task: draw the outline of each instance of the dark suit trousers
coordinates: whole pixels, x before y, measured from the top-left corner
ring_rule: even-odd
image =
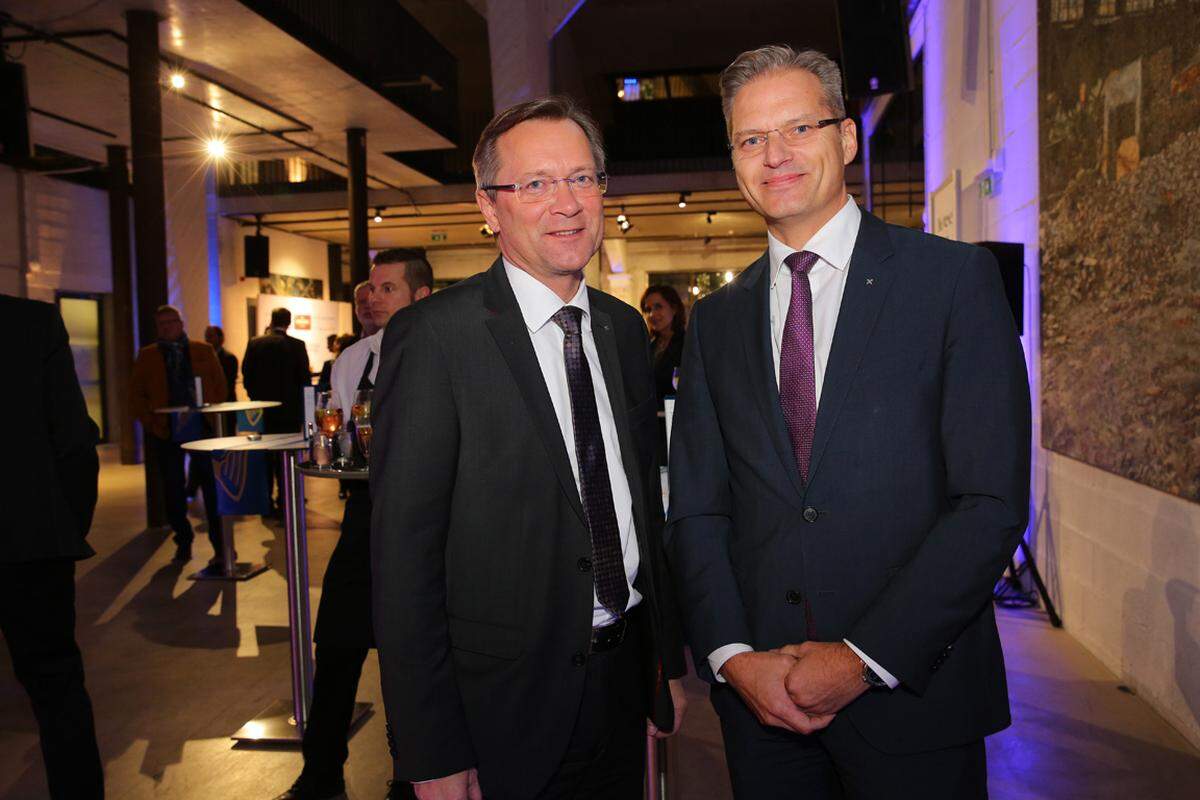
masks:
[[[186,478],[184,469],[185,453],[179,443],[159,438],[147,433],[145,437],[146,445],[155,449],[155,459],[163,479],[166,514],[177,544],[190,544],[195,536],[187,514]],[[203,494],[209,538],[216,558],[220,558],[223,549],[222,520],[218,511],[215,478],[213,473],[211,457],[207,454],[192,454],[191,469]]]
[[[644,780],[648,689],[645,685],[645,670],[647,631],[642,627],[646,622],[644,614],[635,608],[628,633],[622,643],[613,650],[588,655],[583,696],[565,755],[547,786],[536,796],[538,800],[642,800]],[[519,800],[489,791],[486,775],[480,775],[481,787],[486,800]]]
[[[808,737],[759,723],[732,688],[715,685],[710,696],[720,718],[728,766],[735,797],[739,800],[870,800],[883,797],[899,800],[987,800],[986,763],[983,740],[937,751],[903,755],[885,754],[866,742],[846,716],[838,716],[826,730]]]
[[[75,617],[74,561],[59,559],[0,565],[0,630],[7,642],[16,676],[29,696],[39,728],[42,751],[51,797],[90,800],[104,797],[103,772],[97,744],[91,703],[85,687],[82,658],[74,637]]]

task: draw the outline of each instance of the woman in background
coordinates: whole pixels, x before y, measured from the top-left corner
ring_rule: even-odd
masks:
[[[679,295],[670,285],[650,285],[642,296],[640,305],[648,326],[653,352],[653,368],[659,409],[663,408],[663,397],[675,396],[674,374],[681,361],[685,332],[686,312]]]

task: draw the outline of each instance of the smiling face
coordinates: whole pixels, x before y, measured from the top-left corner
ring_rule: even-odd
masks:
[[[655,336],[670,335],[675,313],[672,307],[661,294],[655,292],[647,295],[643,302],[642,309],[651,333]]]
[[[746,200],[767,222],[772,231],[794,247],[799,247],[844,205],[846,197],[844,168],[857,154],[856,126],[851,119],[816,131],[802,143],[794,146],[786,144],[778,133],[769,133],[764,151],[750,156],[734,156],[734,167],[739,187]],[[748,131],[772,131],[785,128],[789,124],[813,124],[820,120],[836,116],[825,103],[820,83],[812,73],[797,68],[765,74],[749,82],[733,98],[730,118],[733,142]]]
[[[498,190],[494,200],[483,190],[477,191],[477,202],[489,225],[496,234],[499,248],[508,261],[547,284],[560,283],[565,278],[581,278],[584,267],[599,248],[603,232],[603,204],[601,195],[580,196],[560,182],[552,197],[535,202],[522,202],[513,191]],[[582,129],[572,121],[534,119],[519,124],[497,139],[499,162],[496,184],[523,184],[536,177],[555,179],[571,176],[582,171],[596,171],[596,166],[589,143]]]

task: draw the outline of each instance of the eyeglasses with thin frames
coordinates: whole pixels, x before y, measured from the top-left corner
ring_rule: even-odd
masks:
[[[522,183],[484,185],[479,188],[488,191],[513,191],[519,201],[529,203],[538,202],[553,198],[557,193],[559,183],[568,185],[575,196],[584,197],[603,195],[607,188],[607,175],[602,172],[582,172],[568,177],[554,178],[542,176],[532,177]]]
[[[812,139],[820,129],[841,123],[847,117],[838,117],[820,120],[812,124],[794,123],[779,128],[762,131],[749,131],[741,133],[736,140],[728,146],[735,157],[748,157],[758,155],[766,149],[769,133],[777,133],[786,144],[793,146],[800,145]]]

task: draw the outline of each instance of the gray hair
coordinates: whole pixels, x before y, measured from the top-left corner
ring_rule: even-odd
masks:
[[[842,117],[846,115],[842,89],[841,72],[836,62],[823,53],[810,49],[797,52],[787,45],[770,45],[742,53],[721,73],[719,81],[723,111],[728,135],[732,134],[731,110],[734,97],[746,85],[754,80],[767,74],[794,69],[808,72],[817,78],[821,86],[826,105],[835,116]]]
[[[477,188],[495,184],[500,167],[497,143],[502,135],[523,122],[534,120],[570,120],[581,128],[590,146],[597,171],[602,173],[605,168],[605,156],[601,134],[594,120],[569,96],[555,95],[524,102],[513,106],[495,116],[482,132],[472,159]]]
[[[352,294],[356,297],[359,291],[365,288],[370,288],[371,284],[369,280],[365,280],[360,282],[354,286]]]

